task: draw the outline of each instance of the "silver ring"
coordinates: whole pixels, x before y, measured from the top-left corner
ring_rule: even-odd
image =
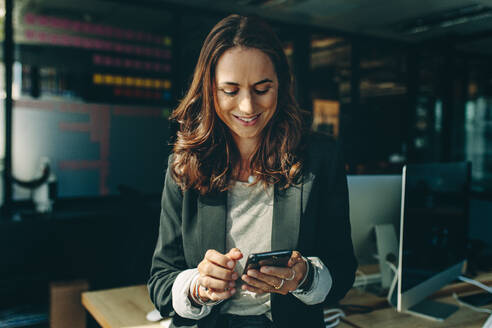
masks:
[[[277,290],[278,290],[282,288],[285,282],[284,278],[283,280],[282,278],[281,281],[280,285],[276,286],[272,286]]]
[[[285,278],[285,280],[290,281],[294,279],[296,275],[296,271],[295,270],[291,270],[292,272],[292,276],[288,278]]]

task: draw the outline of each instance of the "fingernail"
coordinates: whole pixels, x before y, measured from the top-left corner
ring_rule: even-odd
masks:
[[[235,285],[235,283],[234,282],[230,282],[229,285],[230,287],[234,287]]]
[[[233,268],[234,266],[234,262],[233,261],[229,261],[227,264],[227,265],[229,268]]]
[[[270,272],[270,268],[268,267],[261,267],[260,270],[260,272],[264,273],[268,273]]]
[[[248,270],[247,274],[250,276],[255,277],[257,276],[256,271],[252,270]]]
[[[238,278],[238,274],[237,273],[233,273],[232,275],[232,279],[235,280]]]
[[[236,293],[236,289],[234,288],[230,290],[231,295],[232,294],[235,294]]]

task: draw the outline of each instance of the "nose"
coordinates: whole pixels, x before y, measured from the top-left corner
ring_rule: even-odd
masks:
[[[248,92],[244,92],[243,96],[240,100],[239,105],[239,111],[246,115],[250,115],[254,113],[253,102],[253,100],[251,96],[250,91],[246,91]]]

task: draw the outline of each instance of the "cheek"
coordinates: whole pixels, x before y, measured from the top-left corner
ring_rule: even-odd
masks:
[[[260,106],[265,109],[268,110],[273,110],[276,108],[277,102],[277,94],[272,94],[274,93],[270,94],[259,97],[258,98],[256,102],[258,106]]]
[[[224,121],[226,115],[229,111],[233,109],[234,105],[231,100],[220,96],[215,99],[214,103],[215,107],[215,110],[220,119]]]
[[[233,99],[229,97],[219,96],[216,101],[216,109],[221,112],[226,112],[231,110],[234,108],[235,104]]]

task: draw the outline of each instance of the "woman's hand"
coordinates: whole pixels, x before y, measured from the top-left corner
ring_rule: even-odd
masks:
[[[199,275],[198,282],[199,286],[198,291],[200,299],[204,301],[217,301],[230,298],[236,291],[235,286],[235,282],[238,278],[238,274],[234,271],[237,261],[243,257],[241,250],[234,248],[224,255],[214,250],[208,250],[203,259],[198,266]]]
[[[244,289],[258,294],[269,293],[277,293],[285,295],[289,292],[297,289],[299,284],[303,279],[307,270],[307,265],[299,252],[293,251],[286,268],[284,267],[262,266],[259,271],[257,270],[248,270],[247,274],[241,276],[242,280],[246,282],[242,287]]]

